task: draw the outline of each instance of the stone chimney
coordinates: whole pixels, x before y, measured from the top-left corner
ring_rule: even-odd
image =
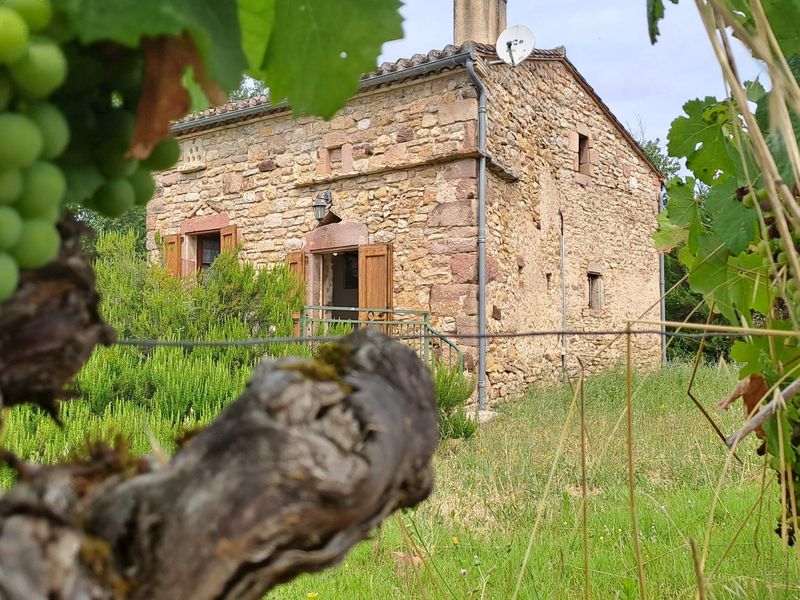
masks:
[[[506,27],[506,20],[507,0],[454,0],[454,43],[459,46],[467,41],[490,44],[494,45],[498,36]]]

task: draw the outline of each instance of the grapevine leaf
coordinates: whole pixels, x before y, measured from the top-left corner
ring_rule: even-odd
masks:
[[[187,35],[179,38],[173,37],[149,38],[143,41],[145,64],[142,90],[137,110],[136,124],[131,145],[131,154],[138,158],[147,158],[156,144],[162,139],[170,135],[170,121],[184,115],[190,107],[190,97],[182,81],[183,74],[191,67],[194,78],[201,86],[206,95],[216,104],[225,100],[224,92],[204,78],[203,64],[191,39]]]
[[[242,47],[247,58],[250,72],[257,75],[267,49],[275,18],[275,0],[238,0],[239,17],[242,33]]]
[[[769,391],[769,386],[761,373],[755,373],[749,375],[739,382],[733,392],[718,405],[718,408],[727,409],[737,400],[741,397],[743,402],[743,409],[745,421],[749,419],[751,414],[755,414]],[[765,434],[764,430],[759,426],[755,432],[758,438],[764,438]]]
[[[383,43],[402,36],[401,18],[398,11],[400,0],[341,0],[335,3],[328,0],[276,0],[274,25],[262,67],[264,78],[270,89],[274,101],[286,98],[295,111],[308,113],[330,118],[358,89],[361,75],[374,69]]]
[[[752,374],[761,373],[765,365],[771,365],[772,363],[768,338],[761,336],[757,336],[747,341],[741,340],[735,342],[732,346],[730,354],[732,359],[736,362],[742,365],[739,372],[740,377],[745,377]],[[770,374],[765,373],[767,380],[771,380]]]
[[[197,83],[194,74],[194,69],[191,68],[184,73],[182,80],[182,84],[188,94],[190,99],[189,108],[189,112],[193,113],[200,112],[209,108],[211,103],[201,85]]]
[[[667,205],[667,212],[669,219],[675,226],[682,227],[687,227],[693,222],[697,220],[699,215],[699,207],[698,200],[695,193],[695,180],[688,177],[686,181],[676,178],[669,183],[668,192],[669,199]]]
[[[725,131],[725,126],[730,119],[728,106],[712,97],[707,97],[703,100],[697,99],[689,101],[683,106],[686,116],[680,116],[673,121],[668,136],[668,150],[671,156],[685,157],[687,167],[703,182],[710,185],[716,182],[720,182],[736,170],[736,164],[732,158],[728,147],[731,143]]]
[[[204,62],[207,74],[225,90],[235,89],[239,83],[241,74],[246,69],[246,58],[241,46],[240,30],[236,3],[212,0],[114,0],[54,0],[55,7],[66,16],[71,27],[83,44],[101,41],[110,41],[131,47],[138,47],[144,37],[179,36],[188,31]]]
[[[738,256],[730,257],[728,261],[729,269],[729,284],[728,295],[740,313],[749,318],[751,309],[764,315],[768,313],[770,305],[769,275],[767,268],[763,263],[762,257],[757,254],[742,253]]]
[[[765,97],[767,93],[764,87],[758,79],[750,81],[746,81],[744,85],[745,87],[747,99],[750,102],[758,103],[761,99]]]
[[[736,196],[736,181],[731,178],[721,185],[711,187],[704,206],[711,215],[711,230],[718,239],[729,249],[732,254],[738,254],[746,250],[756,234],[756,224],[758,220],[758,214],[755,209],[746,207]]]
[[[686,228],[677,226],[668,218],[667,213],[662,211],[658,216],[658,228],[653,235],[653,240],[658,251],[669,251],[687,242],[688,232]]]
[[[649,34],[651,42],[651,44],[655,44],[660,33],[659,30],[659,22],[665,16],[665,10],[663,0],[647,0],[647,13]],[[674,4],[678,4],[678,0],[670,0]]]
[[[784,54],[789,55],[800,53],[800,31],[797,26],[800,21],[800,0],[763,0],[763,7],[773,32]]]
[[[693,290],[706,296],[710,296],[716,300],[715,293],[727,283],[729,277],[727,263],[728,252],[720,246],[714,246],[715,240],[709,236],[702,236],[699,245],[699,251],[692,265],[688,279],[689,283]]]

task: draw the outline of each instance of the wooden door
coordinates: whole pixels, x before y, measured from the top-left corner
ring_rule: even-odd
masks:
[[[393,249],[391,244],[372,244],[359,246],[359,273],[358,278],[359,308],[380,309],[392,310],[393,271]],[[378,310],[371,311],[360,311],[359,320],[389,320],[389,313]]]
[[[163,249],[165,265],[170,272],[176,277],[180,277],[182,273],[181,268],[182,261],[181,242],[182,238],[180,234],[175,234],[171,235],[167,235],[163,237]]]

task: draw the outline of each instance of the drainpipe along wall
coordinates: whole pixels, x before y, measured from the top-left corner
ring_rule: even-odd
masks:
[[[666,365],[667,361],[667,348],[666,327],[664,323],[666,320],[666,289],[665,256],[664,252],[659,252],[659,259],[660,281],[660,309],[662,325],[661,326],[661,335],[662,365]],[[665,210],[668,197],[665,184],[662,180],[659,196],[659,213]]]
[[[478,375],[477,390],[479,410],[484,410],[486,405],[486,390],[487,384],[486,365],[487,361],[486,316],[486,170],[487,138],[487,96],[486,89],[475,70],[474,59],[468,58],[466,62],[466,68],[469,76],[479,95],[478,104],[478,148],[480,155],[478,166],[478,229],[477,236],[478,270]]]

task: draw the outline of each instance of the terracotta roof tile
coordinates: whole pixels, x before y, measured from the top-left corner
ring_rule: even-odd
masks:
[[[380,65],[376,71],[363,75],[362,82],[366,83],[379,76],[402,71],[414,67],[468,52],[472,52],[486,59],[498,59],[494,45],[467,42],[461,46],[448,45],[441,49],[435,49],[425,54],[418,53],[409,58],[404,58],[391,62],[386,62]],[[270,106],[270,100],[268,96],[263,95],[236,101],[230,102],[195,113],[186,116],[176,123],[183,125],[209,117],[261,106],[266,107]],[[566,49],[562,46],[554,49],[535,49],[530,59],[543,59],[562,58],[566,56]],[[452,67],[443,64],[442,71]],[[275,105],[276,109],[281,105]]]

